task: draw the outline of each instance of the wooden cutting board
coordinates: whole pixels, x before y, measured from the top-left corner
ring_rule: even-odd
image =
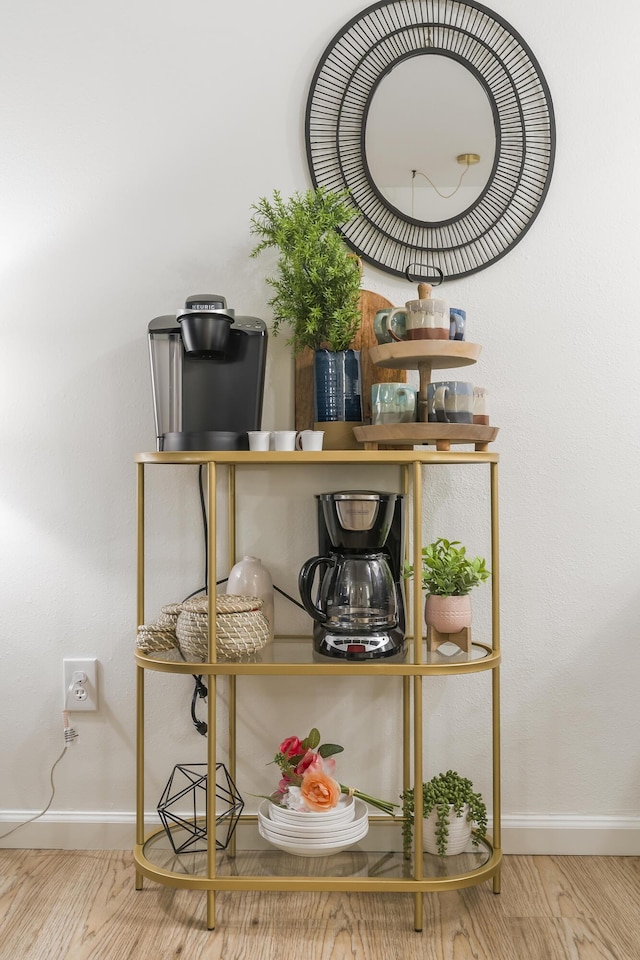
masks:
[[[360,294],[361,325],[352,345],[353,349],[361,350],[361,364],[363,415],[363,422],[370,423],[371,417],[371,387],[374,382],[406,382],[406,371],[396,369],[385,369],[374,364],[371,359],[369,348],[377,345],[373,324],[376,313],[380,310],[389,308],[393,306],[385,297],[370,291],[362,290]],[[314,419],[313,372],[313,351],[306,349],[295,357],[295,430],[313,429]]]

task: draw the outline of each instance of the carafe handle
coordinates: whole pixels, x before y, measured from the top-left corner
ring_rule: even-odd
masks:
[[[327,620],[326,614],[315,605],[312,600],[311,593],[315,572],[318,567],[323,564],[326,568],[332,565],[332,561],[329,557],[315,556],[306,561],[301,568],[298,579],[298,585],[301,598],[304,607],[308,614],[315,620],[324,624]]]

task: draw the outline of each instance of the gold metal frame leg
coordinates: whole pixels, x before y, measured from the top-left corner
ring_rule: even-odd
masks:
[[[414,908],[414,928],[416,932],[421,933],[423,929],[423,892],[419,892],[414,895],[415,899]]]
[[[207,893],[207,929],[211,930],[215,930],[215,891],[210,889]]]

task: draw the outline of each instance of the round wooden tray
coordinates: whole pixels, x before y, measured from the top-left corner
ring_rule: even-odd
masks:
[[[380,446],[389,446],[396,447],[435,444],[438,451],[446,451],[450,449],[451,444],[474,444],[476,451],[486,451],[489,443],[496,438],[499,428],[490,425],[433,423],[414,422],[398,424],[373,425],[354,427],[353,432],[358,441],[364,443],[366,449],[376,449]]]
[[[463,341],[437,340],[422,340],[418,341],[404,341],[370,347],[370,355],[372,362],[384,368],[401,369],[419,369],[423,364],[432,369],[446,369],[469,365],[476,362],[482,350],[481,345]]]

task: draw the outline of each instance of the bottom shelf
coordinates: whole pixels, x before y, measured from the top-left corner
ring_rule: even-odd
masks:
[[[229,890],[238,889],[350,889],[399,891],[441,890],[474,885],[492,876],[497,872],[501,859],[501,851],[495,851],[489,841],[455,856],[442,858],[428,854],[423,854],[423,880],[414,880],[412,859],[407,859],[401,851],[374,851],[361,849],[358,844],[346,851],[325,857],[299,857],[272,848],[256,850],[238,850],[234,856],[227,851],[218,851],[216,858],[216,877],[211,881],[207,875],[207,853],[201,852],[176,854],[165,832],[161,829],[150,835],[144,844],[135,848],[134,855],[138,868],[146,877],[169,886]]]

